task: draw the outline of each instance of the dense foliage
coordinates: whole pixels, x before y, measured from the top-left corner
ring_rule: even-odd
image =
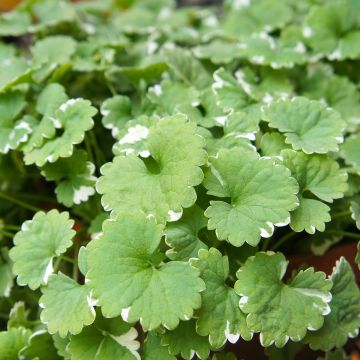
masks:
[[[351,264],[355,259],[339,258],[328,275],[304,264],[294,272],[287,267],[293,255],[313,253],[322,256],[332,247],[359,239],[360,215],[360,2],[355,0],[228,0],[222,8],[176,7],[172,0],[98,0],[73,4],[64,0],[26,0],[15,10],[0,16],[0,325],[0,359],[5,360],[19,359],[112,359],[236,359],[226,344],[236,343],[238,357],[243,344],[257,334],[270,359],[289,359],[304,347],[325,351],[325,358],[346,358],[341,349],[350,337],[357,336],[360,323],[360,294]]]

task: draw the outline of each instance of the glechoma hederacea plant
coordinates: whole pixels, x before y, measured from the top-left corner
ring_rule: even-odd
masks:
[[[256,335],[270,359],[288,359],[304,347],[326,352],[325,358],[346,359],[342,348],[350,337],[357,336],[360,323],[360,294],[351,264],[356,260],[340,257],[328,275],[305,264],[294,271],[288,265],[292,255],[313,253],[322,257],[332,246],[360,239],[360,2],[352,0],[226,0],[222,7],[176,7],[172,0],[101,0],[73,3],[63,0],[25,0],[13,11],[0,16],[0,315],[0,359],[71,359],[80,360],[147,359],[239,359],[242,345]]]

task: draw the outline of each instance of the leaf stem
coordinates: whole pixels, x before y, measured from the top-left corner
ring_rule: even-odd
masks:
[[[6,194],[2,192],[0,192],[0,198],[1,198],[7,201],[20,206],[26,209],[30,210],[34,212],[41,210],[40,208],[34,206],[27,203],[23,201]]]
[[[347,210],[346,211],[342,211],[334,214],[330,217],[333,219],[337,218],[351,215],[351,211]]]
[[[271,238],[272,237],[269,237],[265,239],[262,246],[261,251],[266,251],[270,242]]]
[[[21,226],[15,225],[5,225],[3,228],[3,229],[19,231],[21,228]]]
[[[344,237],[353,238],[359,240],[360,240],[360,232],[359,234],[351,232],[338,230],[329,230],[326,232],[332,234],[343,235]]]
[[[4,236],[12,239],[13,238],[15,234],[12,233],[5,230],[0,230],[0,235],[3,235]]]
[[[277,249],[285,242],[295,236],[296,236],[297,233],[292,231],[293,232],[289,232],[279,239],[271,248],[271,250],[275,251]]]

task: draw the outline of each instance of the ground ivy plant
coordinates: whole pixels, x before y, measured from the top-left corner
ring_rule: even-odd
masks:
[[[229,0],[217,7],[179,7],[171,0],[99,0],[72,3],[64,0],[24,0],[14,11],[0,15],[0,356],[2,360],[25,359],[124,360],[227,359],[248,358],[243,352],[245,341],[262,348],[269,359],[292,359],[300,351],[320,351],[319,359],[347,359],[350,338],[357,336],[360,325],[360,292],[356,281],[360,256],[356,254],[356,240],[360,239],[360,5],[354,0]],[[309,266],[305,257],[314,254],[330,261],[329,272]],[[340,256],[343,247],[354,249],[353,255]],[[340,249],[337,259],[326,255]]]

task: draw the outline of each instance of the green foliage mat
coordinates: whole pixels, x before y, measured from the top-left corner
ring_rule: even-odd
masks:
[[[343,346],[358,333],[360,322],[360,293],[351,264],[360,260],[339,258],[328,275],[304,264],[298,270],[287,270],[293,255],[315,254],[323,257],[335,244],[360,240],[360,2],[353,0],[226,0],[221,7],[177,7],[173,0],[96,0],[72,3],[66,0],[25,0],[13,11],[0,16],[0,359],[148,360],[203,359],[235,359],[241,357],[243,343],[257,335],[269,359],[292,359],[303,347],[324,353],[324,359],[347,359]],[[228,351],[228,342],[239,348],[236,356]]]

